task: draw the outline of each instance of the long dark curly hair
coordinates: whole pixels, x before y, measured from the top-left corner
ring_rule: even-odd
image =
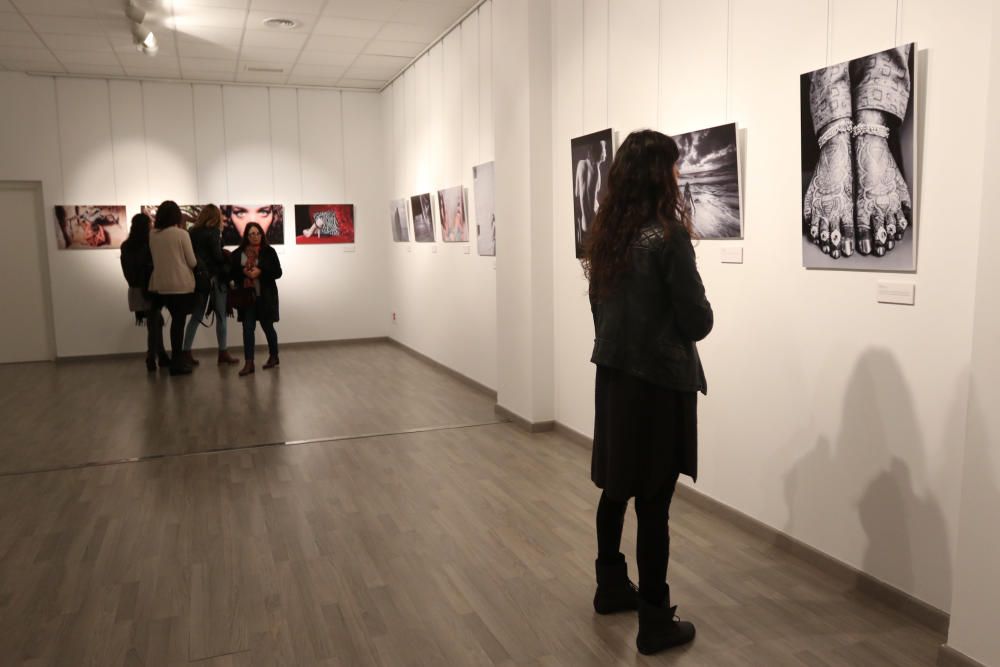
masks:
[[[607,187],[590,233],[585,243],[581,262],[590,285],[590,295],[596,297],[607,295],[629,268],[629,250],[639,231],[652,220],[659,220],[667,240],[679,227],[693,237],[693,229],[673,169],[679,157],[679,147],[671,137],[653,130],[638,130],[628,135],[615,156],[609,171]]]

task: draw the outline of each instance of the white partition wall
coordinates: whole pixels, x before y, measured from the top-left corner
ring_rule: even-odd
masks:
[[[672,134],[734,121],[742,133],[745,240],[698,244],[699,265],[716,313],[716,329],[701,347],[711,392],[700,404],[701,475],[697,489],[942,610],[950,608],[956,537],[982,183],[978,168],[955,168],[980,163],[988,74],[991,4],[984,0],[966,2],[955,12],[932,0],[711,0],[695,3],[637,0],[554,0],[554,214],[556,419],[581,432],[592,433],[594,369],[588,362],[593,332],[581,269],[573,254],[569,139],[610,125],[620,134],[648,125]],[[919,170],[918,272],[901,275],[803,270],[800,251],[799,74],[910,41],[918,43]],[[914,307],[876,304],[879,277],[917,284]],[[744,265],[720,264],[720,247],[743,247]],[[948,121],[958,99],[967,113],[958,125]]]
[[[492,2],[484,3],[382,93],[382,126],[385,139],[389,185],[376,217],[385,231],[389,255],[389,310],[396,315],[389,323],[389,336],[488,387],[497,387],[497,336],[496,265],[499,258],[477,256],[472,166],[493,160],[492,70]],[[431,192],[435,218],[435,243],[414,243],[411,221],[409,243],[391,243],[389,200]],[[442,243],[436,196],[437,190],[460,185],[464,188],[470,229],[468,243]],[[504,222],[498,218],[497,237],[504,235]]]
[[[0,180],[40,180],[43,184],[57,356],[63,357],[143,351],[146,341],[126,308],[126,289],[116,250],[57,251],[53,207],[58,204],[125,204],[130,217],[142,206],[171,198],[180,204],[277,203],[285,206],[285,246],[279,250],[286,274],[279,285],[283,312],[278,334],[283,342],[385,336],[388,328],[386,246],[389,230],[384,210],[382,130],[379,124],[380,100],[376,94],[241,86],[47,78],[8,73],[0,75],[0,145],[6,158],[0,166]],[[357,244],[353,246],[294,246],[294,205],[298,203],[354,203]],[[215,347],[214,331],[200,331],[195,347]],[[230,327],[230,346],[240,345],[238,327]]]

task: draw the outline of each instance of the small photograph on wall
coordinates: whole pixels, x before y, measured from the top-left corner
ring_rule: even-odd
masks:
[[[468,231],[468,223],[464,198],[464,187],[457,186],[438,191],[438,205],[439,217],[442,230],[442,241],[447,242],[468,242],[469,238]]]
[[[351,244],[355,243],[354,218],[354,206],[349,204],[315,204],[311,205],[295,205],[296,244]]]
[[[409,242],[409,234],[406,201],[404,198],[390,202],[390,219],[393,241],[396,242]]]
[[[496,256],[495,208],[494,189],[495,165],[493,161],[473,167],[473,175],[476,210],[478,252],[479,256]]]
[[[125,205],[63,205],[55,207],[58,245],[60,249],[94,249],[119,248],[128,235],[128,224]]]
[[[679,184],[684,202],[698,237],[702,239],[739,239],[742,235],[737,129],[735,123],[723,125],[673,136],[680,150],[679,169]]]
[[[283,205],[277,204],[245,205],[226,205],[220,206],[223,220],[222,242],[224,246],[235,246],[240,244],[246,226],[253,221],[259,224],[264,231],[267,242],[272,245],[284,245],[284,212]]]
[[[575,244],[577,258],[582,257],[584,243],[590,232],[606,187],[613,149],[613,134],[610,128],[571,140],[573,180]]]
[[[183,220],[187,229],[191,229],[198,218],[205,205],[179,205],[182,215]],[[155,217],[158,210],[159,204],[155,205],[145,205],[141,206],[141,212],[147,215],[155,221]]]
[[[431,199],[431,195],[429,193],[425,194],[412,196],[410,199],[414,230],[414,237],[416,242],[435,242],[434,227]]]
[[[801,152],[802,170],[801,229],[803,264],[806,268],[847,269],[878,271],[911,271],[915,269],[916,241],[914,176],[916,160],[915,119],[916,45],[911,43],[800,75]]]

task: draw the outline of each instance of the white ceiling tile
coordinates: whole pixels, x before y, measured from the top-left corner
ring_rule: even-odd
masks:
[[[449,26],[459,19],[465,12],[467,8],[460,8],[450,5],[410,1],[405,3],[393,17],[393,21],[401,23],[407,23],[439,28],[439,31]]]
[[[31,31],[31,27],[20,15],[12,13],[0,13],[0,30],[5,31]]]
[[[54,55],[69,69],[73,64],[92,65],[112,65],[119,66],[117,55],[112,52],[53,50]]]
[[[178,31],[186,32],[188,28],[195,26],[219,28],[242,29],[246,20],[247,12],[239,9],[208,7],[189,7],[179,8],[175,7],[173,25]]]
[[[26,14],[89,17],[95,16],[97,12],[90,0],[12,0],[20,11]],[[125,4],[121,4],[122,12]]]
[[[304,51],[298,59],[298,63],[306,65],[340,66],[344,67],[353,63],[357,54],[329,52],[323,51]]]
[[[287,81],[288,84],[298,86],[323,87],[327,87],[331,88],[336,87],[340,77],[329,78],[323,77],[315,77],[299,76],[292,74]]]
[[[397,70],[408,65],[412,58],[404,57],[381,55],[361,55],[355,62],[355,66],[366,67],[377,67]]]
[[[379,90],[388,82],[388,78],[376,80],[370,79],[342,78],[337,85],[341,87],[350,88],[359,88],[373,90]]]
[[[283,16],[285,12],[289,12],[305,14],[319,14],[324,4],[324,0],[251,0],[251,8],[254,10],[261,10],[275,12]]]
[[[338,79],[343,76],[346,70],[346,66],[333,66],[305,64],[299,64],[294,67],[291,73],[293,77],[317,78],[330,79]]]
[[[321,52],[346,53],[357,54],[361,52],[367,44],[368,40],[362,38],[325,35],[313,35],[310,39],[305,50],[307,52]]]
[[[240,82],[275,83],[284,83],[288,76],[287,72],[278,73],[264,72],[257,72],[239,71],[235,79]]]
[[[177,44],[177,52],[182,57],[224,59],[236,58],[239,49],[235,46],[227,46],[201,42],[195,42],[179,41]]]
[[[45,48],[45,45],[38,39],[34,33],[23,31],[0,31],[0,46],[39,48]]]
[[[60,72],[64,71],[62,64],[53,56],[49,52],[44,52],[47,57],[33,58],[6,58],[0,57],[0,62],[9,69],[16,71],[56,71]]]
[[[247,30],[245,33],[243,43],[244,48],[251,47],[264,47],[290,49],[301,49],[309,35],[305,32],[291,31],[265,30]]]
[[[174,30],[178,42],[184,42],[205,43],[215,45],[237,47],[242,43],[243,32],[242,28],[238,29],[217,28],[198,26],[191,26]]]
[[[127,70],[132,68],[149,69],[177,69],[177,58],[173,56],[165,56],[161,52],[154,56],[151,56],[135,51],[131,53],[118,53],[118,59],[122,66]]]
[[[75,62],[65,62],[66,69],[69,73],[76,74],[116,76],[121,76],[126,74],[119,64],[95,64]]]
[[[235,81],[235,70],[228,72],[204,71],[183,69],[183,78],[189,80],[214,81]]]
[[[329,0],[323,12],[323,16],[334,16],[365,19],[380,21],[390,21],[404,3],[398,0]]]
[[[412,24],[389,22],[382,29],[378,34],[378,38],[384,40],[421,42],[428,44],[440,35],[440,30]]]
[[[43,33],[86,34],[103,35],[106,31],[105,21],[94,18],[81,18],[61,16],[25,15],[26,19],[36,31]]]
[[[179,79],[181,77],[179,69],[162,69],[130,68],[126,68],[127,75],[132,77],[145,78]]]
[[[403,68],[381,67],[370,67],[354,65],[350,67],[346,74],[350,78],[387,80],[397,74]]]
[[[16,11],[14,7],[9,0],[0,0],[0,12],[12,12]]]
[[[317,15],[313,14],[304,14],[286,11],[275,12],[271,11],[251,10],[247,16],[246,30],[272,30],[276,32],[281,32],[285,29],[267,27],[265,21],[270,18],[286,18],[295,21],[297,25],[293,30],[295,32],[302,32],[308,34],[316,23]]]
[[[382,22],[368,20],[326,16],[319,19],[313,31],[317,35],[335,35],[355,37],[369,39],[375,36],[382,27]]]
[[[185,58],[181,57],[180,62],[181,67],[185,74],[190,70],[192,71],[226,73],[234,73],[236,70],[237,62],[236,60],[200,58]]]
[[[299,51],[294,49],[282,49],[251,47],[244,47],[240,53],[240,60],[263,62],[290,63],[295,61],[299,55]]]
[[[54,51],[58,50],[67,51],[103,51],[108,52],[112,51],[111,43],[107,37],[103,35],[54,34],[42,33],[40,36],[47,46]]]
[[[174,0],[173,4],[175,9],[189,9],[202,7],[211,8],[224,8],[245,10],[249,8],[250,0]]]
[[[13,46],[0,46],[0,61],[13,60],[38,61],[47,61],[53,58],[49,49],[41,48],[21,47]]]
[[[412,58],[418,55],[428,45],[424,43],[410,42],[387,40],[373,40],[365,49],[365,54],[386,55],[399,56]]]

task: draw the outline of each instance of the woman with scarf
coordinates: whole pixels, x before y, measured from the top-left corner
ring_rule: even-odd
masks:
[[[236,288],[244,291],[244,298],[239,299],[237,304],[238,318],[243,327],[243,334],[245,363],[238,375],[243,376],[254,373],[254,350],[256,326],[259,322],[267,340],[269,356],[263,368],[270,369],[279,365],[277,334],[273,324],[279,320],[279,302],[276,282],[283,274],[277,253],[267,242],[263,228],[258,223],[247,223],[240,247],[230,258],[230,274]]]

